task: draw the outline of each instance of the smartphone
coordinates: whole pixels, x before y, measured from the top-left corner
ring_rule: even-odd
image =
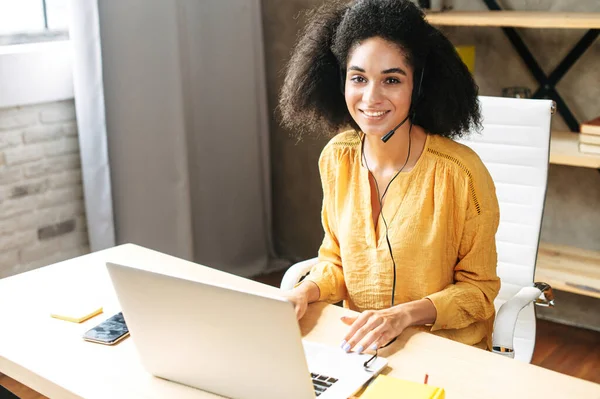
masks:
[[[83,339],[92,342],[108,345],[112,345],[117,343],[129,335],[129,331],[122,313],[121,311],[88,331],[83,335]]]

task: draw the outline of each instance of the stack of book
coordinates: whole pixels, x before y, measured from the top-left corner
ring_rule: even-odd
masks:
[[[579,144],[579,148],[580,152],[600,155],[600,117],[591,120],[583,123],[580,125]]]

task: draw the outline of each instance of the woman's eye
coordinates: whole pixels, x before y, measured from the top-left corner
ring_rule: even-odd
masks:
[[[362,83],[366,82],[366,79],[364,77],[360,76],[354,76],[349,79],[353,82],[358,83]]]
[[[400,80],[396,78],[390,77],[388,78],[386,78],[385,83],[390,84],[396,84],[400,83]]]

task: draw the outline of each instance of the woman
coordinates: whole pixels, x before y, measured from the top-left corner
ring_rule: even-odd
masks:
[[[343,300],[346,307],[363,313],[357,318],[342,318],[351,327],[340,345],[347,351],[382,348],[409,326],[420,326],[438,335],[477,347],[490,349],[494,315],[494,301],[500,285],[496,272],[495,234],[498,226],[499,210],[493,182],[483,163],[473,151],[451,140],[480,126],[481,117],[477,97],[478,88],[451,44],[441,33],[427,23],[422,12],[408,0],[358,0],[350,3],[330,2],[313,12],[293,52],[280,97],[282,120],[287,127],[301,131],[336,132],[345,127],[352,128],[335,136],[322,151],[319,164],[324,194],[322,217],[325,235],[319,254],[319,262],[305,279],[286,295],[295,305],[298,318],[302,317],[309,303],[317,301],[337,302]]]

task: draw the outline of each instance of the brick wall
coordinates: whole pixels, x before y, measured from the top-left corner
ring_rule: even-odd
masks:
[[[80,161],[74,104],[72,100],[37,105],[0,109],[0,278],[30,270],[89,252],[83,197]]]

